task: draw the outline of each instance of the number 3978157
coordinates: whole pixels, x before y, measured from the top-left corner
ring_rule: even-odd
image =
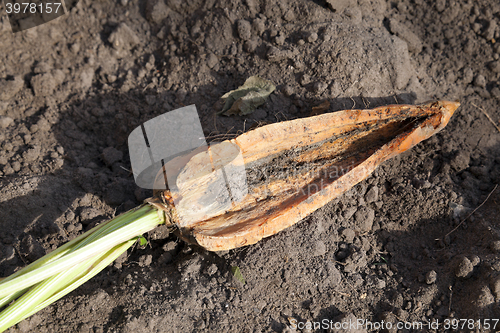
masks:
[[[6,8],[7,14],[16,13],[14,14],[23,13],[29,13],[33,14],[38,13],[57,13],[60,9],[62,3],[38,3],[40,4],[32,3],[6,3]]]

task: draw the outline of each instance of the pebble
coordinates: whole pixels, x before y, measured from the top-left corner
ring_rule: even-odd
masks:
[[[430,285],[431,284],[435,283],[437,279],[437,274],[434,270],[430,270],[432,271],[427,272],[425,276],[425,282]]]
[[[309,84],[311,80],[311,77],[307,74],[306,73],[304,74],[300,77],[299,82],[302,86]]]
[[[245,20],[238,20],[237,23],[237,27],[236,25],[238,36],[243,40],[250,40],[251,38],[251,23]]]
[[[219,59],[218,58],[215,54],[211,53],[210,53],[207,58],[207,66],[212,69],[213,68],[219,63]]]
[[[213,264],[208,267],[207,271],[208,275],[212,276],[217,273],[218,269],[217,265],[213,263]]]
[[[2,170],[5,175],[9,175],[14,173],[14,171],[8,162],[3,168],[3,170]]]
[[[462,150],[457,153],[457,155],[450,161],[450,166],[458,172],[463,170],[467,168],[469,166],[470,160],[470,153],[466,151]]]
[[[151,106],[153,106],[156,102],[156,96],[154,95],[146,95],[145,98],[147,104]]]
[[[6,128],[11,124],[12,124],[14,120],[12,118],[5,116],[0,116],[0,128]]]
[[[367,204],[378,201],[379,191],[378,187],[374,186],[372,186],[367,192],[365,196],[365,201]]]
[[[146,267],[151,265],[152,261],[152,255],[150,254],[146,255],[142,255],[140,258],[139,256],[139,266],[142,267]]]
[[[479,88],[484,88],[486,85],[486,80],[484,76],[480,74],[475,77],[473,82],[474,86],[481,87]]]
[[[179,88],[176,92],[176,101],[180,103],[182,103],[184,102],[187,95],[187,90],[183,88]]]
[[[294,92],[293,87],[287,84],[283,87],[282,91],[286,97],[290,97]]]
[[[457,268],[456,272],[456,276],[460,278],[469,278],[472,274],[472,272],[474,267],[472,263],[467,257],[463,257],[460,261]]]
[[[65,219],[69,221],[73,221],[75,218],[75,214],[72,210],[68,210],[65,215]]]
[[[70,48],[71,52],[75,53],[75,55],[76,53],[77,55],[80,50],[80,44],[78,43],[75,43],[71,44]]]
[[[38,259],[44,256],[46,253],[45,249],[42,246],[32,235],[26,235],[22,240],[20,246],[20,251],[22,255],[26,257],[29,261],[33,261]]]
[[[316,32],[312,32],[314,33],[309,34],[307,38],[307,41],[310,43],[314,43],[318,38],[318,34]]]
[[[148,0],[146,4],[146,18],[150,21],[157,24],[161,23],[170,13],[170,9],[167,6],[163,0]]]

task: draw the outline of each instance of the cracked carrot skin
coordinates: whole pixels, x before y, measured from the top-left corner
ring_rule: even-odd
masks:
[[[256,243],[263,238],[268,237],[296,223],[366,178],[383,162],[401,153],[442,130],[460,104],[456,102],[438,101],[419,105],[390,105],[367,110],[347,110],[268,125],[250,131],[193,156],[179,174],[176,183],[178,192],[163,192],[168,206],[167,213],[177,226],[180,237],[191,243],[197,244],[211,251],[227,250]],[[215,170],[225,163],[236,167],[245,166],[248,192],[241,200],[230,204],[213,200],[215,184],[221,179]],[[236,150],[241,152],[242,159],[232,159]],[[254,174],[259,171],[268,176],[260,178]]]

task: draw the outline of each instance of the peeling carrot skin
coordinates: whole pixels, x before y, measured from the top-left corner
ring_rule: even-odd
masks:
[[[263,126],[243,134],[232,140],[224,141],[229,146],[238,147],[242,154],[247,175],[257,170],[274,169],[277,162],[283,172],[263,180],[248,184],[248,193],[244,198],[227,209],[214,205],[205,208],[202,203],[210,199],[208,191],[217,179],[214,175],[205,173],[194,181],[180,184],[180,195],[164,191],[164,201],[174,215],[170,220],[179,226],[179,235],[183,239],[212,251],[227,250],[256,243],[263,238],[268,237],[294,224],[368,177],[381,163],[407,150],[443,129],[459,106],[459,102],[438,101],[415,106],[411,105],[390,105],[368,110],[347,110]],[[203,163],[215,163],[200,154],[189,161],[183,171],[194,174],[204,167]],[[179,204],[172,208],[173,201]],[[196,213],[190,208],[196,208]]]

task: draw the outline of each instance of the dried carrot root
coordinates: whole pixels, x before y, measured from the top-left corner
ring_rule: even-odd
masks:
[[[443,129],[458,106],[458,102],[439,101],[417,106],[409,105],[391,105],[368,110],[349,110],[267,125],[248,132],[234,139],[225,141],[193,156],[177,176],[176,190],[162,192],[168,218],[178,227],[180,237],[188,242],[197,244],[211,251],[227,250],[255,243],[296,223],[369,176],[381,163],[405,151]],[[237,201],[217,200],[221,188],[226,188],[219,184],[220,174],[216,172],[224,163],[226,171],[246,169],[246,182],[244,192]],[[239,151],[241,158],[233,159]]]
[[[0,332],[33,314],[70,292],[94,276],[129,248],[143,234],[164,223],[177,226],[180,238],[213,251],[226,250],[255,243],[296,223],[370,175],[380,163],[408,149],[443,129],[460,104],[452,102],[435,102],[419,106],[394,105],[368,110],[349,110],[263,126],[235,138],[210,147],[206,150],[200,149],[174,159],[166,164],[158,177],[163,177],[167,172],[175,181],[169,189],[138,207],[97,226],[10,276],[0,280]]]

